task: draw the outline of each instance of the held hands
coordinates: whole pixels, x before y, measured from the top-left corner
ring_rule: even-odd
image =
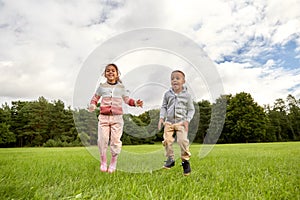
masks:
[[[96,108],[96,105],[92,104],[90,104],[88,110],[89,112],[93,112]]]
[[[143,101],[139,99],[136,101],[136,106],[139,107],[143,107]]]

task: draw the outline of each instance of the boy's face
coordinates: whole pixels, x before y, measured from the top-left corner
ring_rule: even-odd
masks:
[[[171,85],[174,92],[178,93],[182,91],[183,89],[183,84],[185,83],[185,79],[182,73],[178,72],[173,72],[171,75]]]

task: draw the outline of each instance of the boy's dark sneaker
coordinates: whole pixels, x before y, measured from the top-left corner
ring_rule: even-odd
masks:
[[[182,163],[183,169],[184,172],[183,172],[185,176],[186,176],[190,175],[191,171],[190,164],[188,160],[184,160]]]
[[[169,169],[175,165],[175,161],[170,157],[168,157],[167,161],[164,162],[166,162],[164,166],[163,167],[163,168],[168,169]]]

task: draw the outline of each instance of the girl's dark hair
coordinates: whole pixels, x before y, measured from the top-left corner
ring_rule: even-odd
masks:
[[[118,75],[117,80],[117,82],[123,83],[122,82],[119,77],[120,77],[121,73],[118,68],[116,64],[112,63],[109,64],[107,64],[104,70],[103,75],[105,76],[106,69],[110,66],[113,66],[116,70]]]

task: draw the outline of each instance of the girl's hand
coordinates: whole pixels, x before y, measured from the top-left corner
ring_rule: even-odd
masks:
[[[158,123],[158,130],[161,130],[162,126],[162,125],[164,122],[163,118],[160,118],[159,122]]]
[[[89,112],[93,112],[96,108],[96,105],[92,104],[90,104],[88,110]]]
[[[139,99],[136,101],[136,106],[139,107],[143,107],[143,101]]]

